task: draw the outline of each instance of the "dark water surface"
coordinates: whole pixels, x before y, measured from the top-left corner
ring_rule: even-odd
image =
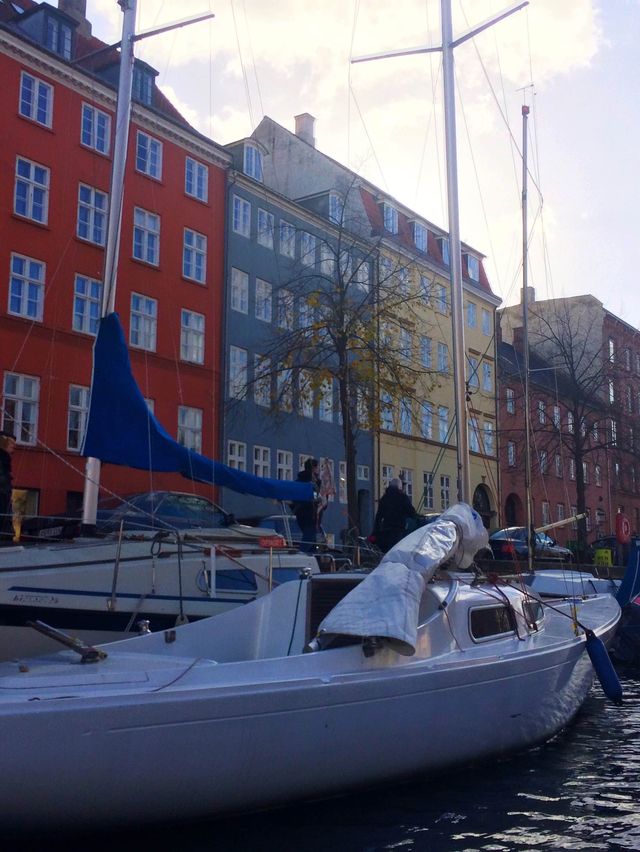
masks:
[[[278,852],[282,850],[373,852],[384,850],[443,852],[502,852],[506,850],[640,850],[640,674],[620,672],[626,697],[622,706],[614,706],[595,685],[575,722],[551,742],[520,755],[479,768],[333,800],[300,805],[280,811],[222,820],[75,836],[57,834],[48,837],[4,838],[3,850],[45,850],[56,846],[64,852],[118,852],[122,850],[193,852],[220,850]],[[439,730],[425,728],[425,737],[439,737]]]

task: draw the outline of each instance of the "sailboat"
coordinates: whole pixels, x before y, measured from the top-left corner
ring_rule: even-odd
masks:
[[[318,574],[289,581],[249,603],[211,618],[96,647],[76,646],[46,657],[0,663],[0,728],[4,734],[0,762],[0,819],[5,827],[113,825],[229,814],[324,796],[502,756],[547,740],[572,720],[590,690],[595,668],[608,695],[619,702],[622,692],[604,650],[620,619],[620,606],[610,594],[544,603],[525,586],[483,576],[474,559],[488,541],[479,513],[461,501],[432,523],[416,530],[392,548],[371,573]],[[443,0],[443,52],[451,52],[450,14]]]

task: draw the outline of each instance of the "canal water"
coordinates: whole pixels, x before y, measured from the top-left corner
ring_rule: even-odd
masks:
[[[528,752],[481,767],[332,800],[299,805],[282,810],[232,819],[83,835],[54,835],[47,838],[5,838],[4,848],[13,852],[49,848],[53,842],[64,852],[118,852],[126,850],[166,852],[290,852],[381,852],[388,849],[404,852],[502,852],[510,850],[574,850],[640,850],[640,673],[619,672],[626,696],[621,707],[611,704],[596,683],[574,723],[551,741]],[[436,727],[424,731],[425,737],[439,737]],[[372,749],[377,734],[372,730]]]

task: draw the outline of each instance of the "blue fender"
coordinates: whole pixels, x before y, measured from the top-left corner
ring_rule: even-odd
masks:
[[[615,669],[604,644],[600,638],[596,636],[594,632],[590,630],[586,630],[586,648],[605,695],[616,703],[622,703],[623,691]]]

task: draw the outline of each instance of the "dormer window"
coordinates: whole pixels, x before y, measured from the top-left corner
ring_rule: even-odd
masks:
[[[146,69],[137,66],[134,67],[132,89],[132,97],[139,102],[148,106],[152,106],[153,88],[153,75]]]
[[[442,258],[443,263],[448,266],[450,263],[450,258],[449,241],[448,237],[438,237],[437,240]]]
[[[329,217],[332,222],[339,225],[342,224],[344,212],[344,200],[339,194],[332,192],[329,196]]]
[[[385,230],[393,234],[398,234],[398,211],[393,207],[385,202],[383,204],[383,222]]]
[[[72,30],[71,26],[52,15],[47,15],[45,21],[45,45],[48,49],[67,60],[71,60],[72,44]]]
[[[466,254],[467,259],[468,277],[475,282],[479,282],[479,272],[480,266],[478,258],[475,257],[469,254]]]
[[[262,161],[262,153],[255,145],[245,144],[244,149],[244,154],[243,173],[262,183],[263,178]]]
[[[413,237],[416,248],[420,251],[427,252],[428,246],[428,236],[427,229],[422,225],[414,221],[413,226]]]

